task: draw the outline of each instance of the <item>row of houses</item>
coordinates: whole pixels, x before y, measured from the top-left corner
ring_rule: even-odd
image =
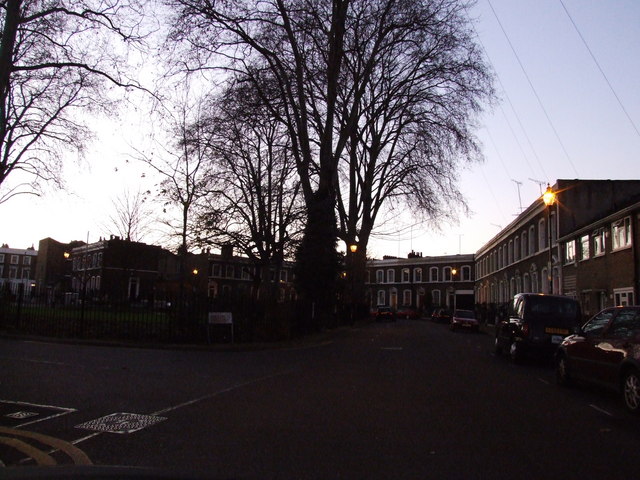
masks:
[[[476,252],[458,255],[426,256],[412,251],[406,258],[387,257],[369,260],[366,267],[365,298],[369,306],[413,307],[422,310],[439,306],[451,308],[504,305],[517,292],[537,292],[567,295],[580,300],[585,314],[589,315],[607,306],[635,304],[640,286],[640,180],[557,180],[548,190],[548,202],[538,199]],[[256,295],[260,277],[278,285],[278,299],[283,301],[294,297],[293,263],[287,262],[276,270],[263,271],[247,258],[235,255],[230,245],[217,254],[207,251],[187,257],[186,263],[178,262],[178,256],[160,247],[113,237],[92,243],[78,242],[64,243],[48,238],[40,241],[38,250],[0,248],[0,285],[11,291],[30,288],[45,289],[52,298],[61,293],[82,294],[98,299],[123,298],[133,301],[148,302],[174,295],[180,287],[213,298],[223,295]]]

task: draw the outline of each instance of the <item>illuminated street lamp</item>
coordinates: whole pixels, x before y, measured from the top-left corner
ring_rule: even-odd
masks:
[[[351,244],[349,247],[350,252],[353,254],[355,254],[356,253],[358,248],[357,244]]]
[[[548,267],[547,271],[548,281],[548,292],[553,295],[553,283],[552,260],[552,251],[551,244],[552,240],[551,233],[551,214],[550,216],[551,207],[555,204],[556,194],[548,183],[546,190],[542,196],[542,199],[546,207],[547,211],[547,219],[548,241]]]

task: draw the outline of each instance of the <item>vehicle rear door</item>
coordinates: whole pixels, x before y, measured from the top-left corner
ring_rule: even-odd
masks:
[[[640,329],[640,310],[636,308],[623,308],[618,310],[606,331],[605,336],[602,341],[598,346],[598,354],[603,370],[603,381],[613,386],[617,385],[619,368],[622,363],[627,356],[634,345],[636,337]]]

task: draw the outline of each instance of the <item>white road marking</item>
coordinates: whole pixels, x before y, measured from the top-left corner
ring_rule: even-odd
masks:
[[[0,399],[0,404],[8,404],[12,405],[34,407],[37,408],[41,408],[60,411],[58,413],[30,421],[15,425],[14,429],[37,423],[47,420],[55,418],[72,413],[77,411],[77,409],[48,405],[34,404],[34,403],[4,400]]]
[[[595,405],[591,404],[589,404],[590,407],[599,412],[609,416],[611,417],[615,416],[613,414]]]

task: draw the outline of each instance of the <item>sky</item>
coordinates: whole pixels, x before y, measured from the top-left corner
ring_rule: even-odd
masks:
[[[636,0],[478,0],[469,15],[476,20],[475,31],[494,73],[499,101],[479,118],[476,133],[482,146],[484,162],[465,166],[460,172],[459,186],[471,211],[456,223],[433,226],[417,223],[405,213],[385,222],[369,243],[368,254],[376,259],[386,255],[404,257],[413,250],[426,256],[475,252],[512,221],[520,211],[538,199],[548,183],[553,184],[556,179],[640,179],[638,156],[640,149],[640,3]],[[142,165],[130,160],[133,146],[140,147],[147,118],[143,109],[132,108],[118,119],[98,119],[94,121],[96,138],[80,163],[70,158],[65,167],[66,190],[48,191],[40,197],[22,196],[0,205],[0,243],[15,248],[37,247],[39,240],[48,237],[64,242],[75,240],[95,241],[108,234],[109,216],[114,214],[113,201],[125,191],[145,190],[153,186]],[[153,244],[153,234],[144,240]]]

